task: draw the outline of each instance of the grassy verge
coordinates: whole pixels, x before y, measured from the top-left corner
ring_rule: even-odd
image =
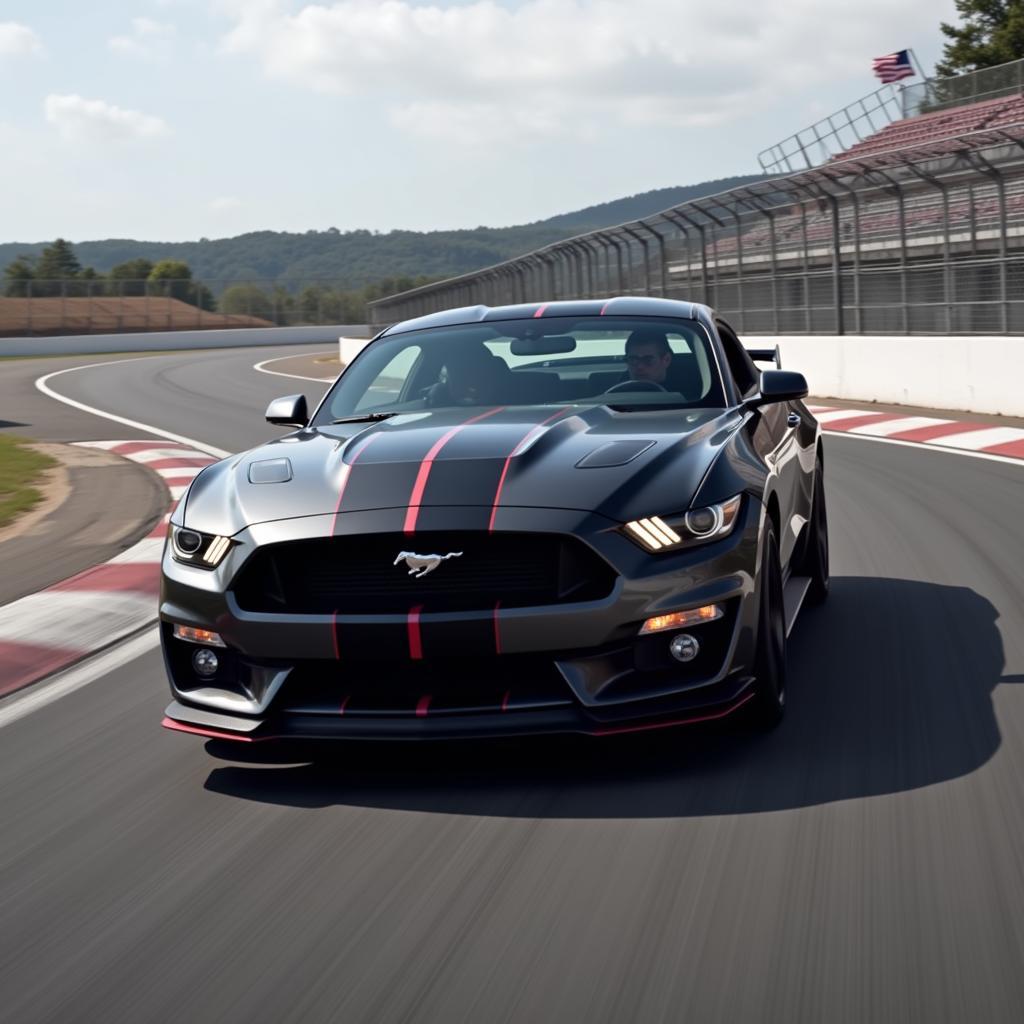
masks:
[[[0,435],[0,528],[9,524],[19,515],[27,511],[42,500],[42,493],[32,485],[40,482],[45,470],[57,464],[55,459],[28,448],[29,440],[11,435]]]

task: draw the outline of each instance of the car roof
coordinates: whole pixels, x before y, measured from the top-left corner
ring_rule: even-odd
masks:
[[[687,301],[641,296],[620,296],[605,298],[521,304],[495,307],[480,305],[445,310],[401,322],[388,328],[382,333],[387,336],[434,327],[444,327],[504,320],[554,317],[643,316],[681,318],[698,320],[710,326],[714,319],[714,311],[706,305]]]

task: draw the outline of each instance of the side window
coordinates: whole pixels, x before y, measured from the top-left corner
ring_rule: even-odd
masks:
[[[669,332],[667,338],[674,355],[666,382],[670,389],[677,391],[692,403],[705,397],[711,389],[712,371],[708,361],[707,345],[695,345],[684,335]]]
[[[400,402],[406,385],[420,360],[422,352],[419,346],[410,345],[397,353],[376,377],[362,396],[355,407],[356,411],[363,411]]]
[[[715,321],[730,370],[740,395],[745,397],[756,388],[759,380],[757,371],[753,363],[736,336],[722,321]]]

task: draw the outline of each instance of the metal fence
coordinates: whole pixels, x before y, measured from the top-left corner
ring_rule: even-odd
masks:
[[[933,78],[904,87],[901,91],[904,118],[1024,92],[1024,60],[1016,60],[996,66],[947,78]]]
[[[759,153],[758,160],[763,171],[768,174],[781,175],[816,166],[879,131],[887,125],[904,117],[903,90],[893,84],[887,84],[849,105]]]
[[[7,278],[0,300],[0,337],[236,328],[241,327],[302,326],[363,322],[365,307],[336,283],[328,280],[136,280],[95,277],[78,277],[56,280]]]
[[[1024,333],[1024,123],[921,144],[912,148],[843,160],[682,204],[648,218],[564,240],[478,272],[422,287],[368,304],[371,324],[382,325],[456,306],[493,305],[638,294],[703,301],[717,308],[741,331],[749,333]]]

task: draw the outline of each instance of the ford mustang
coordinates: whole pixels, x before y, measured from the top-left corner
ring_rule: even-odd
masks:
[[[623,296],[606,300],[455,309],[384,329],[351,361],[310,416],[302,395],[272,401],[266,419],[291,430],[275,440],[212,465],[199,473],[172,515],[162,565],[160,632],[173,698],[162,724],[184,732],[245,742],[269,739],[448,738],[570,732],[601,736],[738,715],[760,729],[776,725],[786,709],[786,639],[803,602],[823,602],[829,590],[828,541],[820,428],[802,401],[808,388],[801,374],[780,369],[776,351],[746,350],[730,327],[708,306],[682,301]]]

